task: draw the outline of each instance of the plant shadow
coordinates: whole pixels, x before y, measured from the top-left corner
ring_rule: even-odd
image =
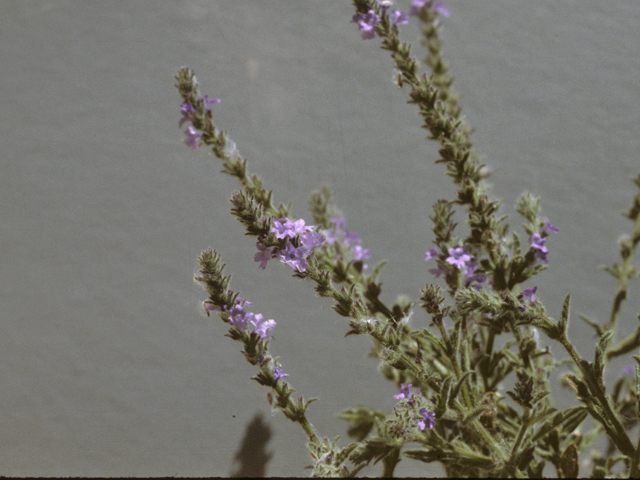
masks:
[[[266,451],[266,447],[272,435],[272,431],[268,424],[263,421],[262,414],[256,413],[251,421],[247,425],[244,437],[241,444],[234,457],[236,467],[230,475],[231,478],[266,477],[267,464],[271,459],[273,454]]]

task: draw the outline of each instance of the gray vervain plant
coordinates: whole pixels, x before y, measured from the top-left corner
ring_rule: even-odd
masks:
[[[520,290],[520,285],[548,267],[546,237],[558,231],[541,213],[539,199],[525,191],[517,201],[517,211],[525,220],[523,227],[530,238],[523,242],[496,213],[500,202],[489,198],[483,166],[472,146],[469,127],[460,114],[458,99],[450,89],[453,80],[440,53],[440,18],[451,14],[442,1],[414,0],[408,14],[392,9],[390,2],[354,0],[354,19],[364,39],[380,39],[382,48],[391,53],[399,87],[407,89],[410,103],[416,105],[432,140],[440,143],[439,158],[456,189],[455,199],[436,201],[432,218],[434,242],[424,258],[436,266],[428,271],[446,282],[447,292],[430,283],[421,291],[421,304],[431,321],[429,328],[414,329],[406,322],[415,303],[401,300],[390,307],[380,300],[382,261],[369,270],[364,262],[370,256],[356,233],[348,231],[326,185],[312,195],[310,205],[314,227],[291,217],[287,206],[272,204],[272,192],[264,188],[261,177],[247,174],[246,162],[226,134],[213,124],[211,106],[220,101],[201,94],[192,69],[180,68],[176,85],[182,98],[180,127],[187,123],[185,143],[193,150],[207,146],[222,162],[224,172],[238,179],[242,188],[231,195],[232,212],[258,242],[254,259],[263,270],[271,259],[278,258],[295,270],[293,276],[313,282],[318,296],[331,298],[335,312],[350,320],[347,335],[370,335],[384,375],[400,389],[394,411],[386,413],[363,407],[344,410],[338,416],[350,423],[347,432],[355,441],[343,447],[319,435],[306,416],[312,400],[296,399],[280,363],[270,352],[269,338],[276,322],[248,309],[253,305],[231,290],[219,253],[209,249],[200,254],[198,280],[210,296],[203,304],[208,316],[213,311],[230,327],[228,337],[244,344],[245,359],[260,370],[253,379],[270,389],[271,406],[302,427],[312,456],[312,476],[354,476],[371,461],[383,463],[382,476],[391,477],[401,455],[424,462],[440,462],[448,476],[541,477],[546,465],[552,464],[558,477],[578,477],[580,456],[602,432],[608,436],[609,450],[607,456],[591,452],[592,476],[598,478],[611,475],[640,476],[640,445],[628,436],[639,415],[640,356],[608,393],[603,378],[608,361],[640,347],[640,329],[615,345],[612,341],[629,280],[639,275],[632,258],[640,237],[640,193],[626,216],[633,221],[632,234],[620,241],[621,263],[605,269],[619,281],[608,324],[604,325],[580,315],[599,337],[593,363],[581,357],[567,337],[570,295],[566,297],[559,321],[550,317],[536,295],[537,287]],[[550,373],[562,363],[572,363],[573,372],[563,379],[575,391],[578,405],[558,412],[549,394]],[[429,74],[421,73],[409,43],[399,41],[399,26],[407,23],[411,15],[420,22]],[[566,350],[570,358],[558,360],[538,345],[539,331]],[[454,234],[457,225],[451,221],[455,204],[466,211],[469,233],[463,238]],[[518,408],[505,401],[498,388],[512,372],[518,378],[512,391],[506,392]],[[589,416],[594,424],[584,435],[579,430]],[[496,336],[509,336],[503,348],[496,348]],[[422,448],[404,449],[406,442],[418,442]],[[640,188],[640,175],[634,181]]]

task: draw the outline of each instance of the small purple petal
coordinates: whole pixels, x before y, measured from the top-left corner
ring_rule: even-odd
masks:
[[[254,314],[254,320],[251,320],[251,322],[254,326],[254,333],[258,333],[263,341],[267,337],[273,338],[269,331],[276,326],[276,322],[272,319],[267,320],[263,320],[263,314]]]
[[[397,10],[393,12],[392,11],[391,17],[393,26],[394,25],[407,24],[409,20],[407,14],[404,12]]]
[[[184,132],[187,137],[184,142],[193,152],[198,149],[197,141],[201,138],[201,134],[194,129],[193,126],[189,126]]]
[[[257,243],[256,245],[259,251],[254,256],[254,261],[261,262],[258,268],[266,269],[267,262],[272,258],[273,250],[268,248],[261,243]]]
[[[448,252],[450,256],[446,260],[448,264],[455,265],[458,269],[463,269],[466,262],[470,261],[473,257],[465,252],[465,250],[461,246],[456,248],[449,248]]]
[[[534,288],[528,288],[523,291],[523,295],[527,298],[529,299],[530,303],[535,303],[535,301],[534,296],[537,290],[537,286],[532,287]]]
[[[282,371],[280,367],[275,367],[274,372],[274,386],[276,385],[279,379],[285,377],[289,376],[289,374],[282,373]]]
[[[425,254],[426,254],[425,261],[429,261],[430,259],[438,256],[440,254],[439,253],[437,248],[435,244],[432,249],[426,251]]]
[[[422,430],[428,427],[431,431],[435,425],[435,412],[427,411],[424,407],[420,411],[420,415],[424,418],[418,422],[418,427]]]
[[[552,225],[548,219],[546,221],[546,225],[543,230],[543,231],[548,232],[558,233],[558,229]]]
[[[450,9],[442,2],[440,1],[435,1],[433,4],[432,8],[434,12],[448,18],[450,17],[451,13]]]

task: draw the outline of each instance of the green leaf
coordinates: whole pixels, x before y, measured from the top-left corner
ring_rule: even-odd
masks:
[[[636,364],[635,368],[636,386],[636,392],[640,392],[640,356],[634,355],[631,356],[635,360]],[[637,408],[638,413],[640,416],[640,402],[637,402],[636,406]]]
[[[438,404],[438,416],[444,415],[447,410],[447,405],[448,407],[449,400],[451,393],[451,385],[454,378],[453,376],[448,376],[444,381],[439,395]]]
[[[546,435],[552,430],[563,422],[564,417],[563,412],[557,412],[552,418],[547,420],[536,432],[533,436],[531,441],[535,443],[539,439]]]
[[[562,454],[560,460],[560,465],[564,478],[578,478],[579,472],[579,456],[577,447],[574,443],[570,443],[567,447]]]
[[[452,406],[453,401],[457,398],[460,389],[464,381],[471,375],[475,373],[475,371],[471,370],[469,370],[462,375],[452,390],[452,392],[449,401],[449,406]]]
[[[566,374],[565,378],[571,387],[576,393],[580,401],[585,401],[591,397],[590,393],[586,384],[576,376],[572,374]]]
[[[488,406],[479,406],[481,407],[477,407],[470,412],[466,414],[464,418],[462,419],[462,423],[466,425],[467,424],[471,422],[476,418],[488,410]]]
[[[557,411],[556,407],[546,406],[541,411],[537,412],[534,411],[533,415],[530,418],[528,422],[529,425],[533,425],[538,422],[543,420]],[[531,403],[534,404],[536,403],[534,398]],[[545,394],[549,394],[549,392],[544,392]]]
[[[608,348],[610,342],[613,336],[613,330],[610,330],[603,334],[596,348],[595,355],[595,361],[594,372],[597,376],[598,381],[602,387],[604,385],[604,372],[606,359],[606,355]]]
[[[516,232],[513,232],[513,251],[514,257],[516,256],[520,256],[521,252],[521,245],[519,237]]]
[[[603,327],[597,322],[585,316],[586,315],[579,314],[578,317],[590,326],[595,329],[599,337],[603,335],[605,331]]]
[[[571,295],[569,292],[565,298],[563,304],[561,320],[558,324],[558,329],[561,336],[566,333],[568,327],[570,302]]]
[[[587,409],[583,406],[575,406],[577,407],[572,407],[562,412],[563,414],[563,424],[562,429],[567,435],[574,431],[585,419],[588,415]]]
[[[384,413],[376,410],[360,406],[359,407],[346,409],[337,414],[338,418],[348,421],[350,425],[347,430],[349,436],[361,441],[368,435],[374,426],[376,418],[384,420],[386,417]]]
[[[444,351],[445,347],[443,341],[425,328],[426,329],[420,330],[413,330],[409,335],[415,338],[417,337],[427,339],[431,344],[433,344],[440,349]]]
[[[461,465],[486,469],[492,469],[495,465],[494,461],[490,458],[480,454],[461,448],[456,448],[453,450],[431,449],[416,449],[408,450],[402,453],[407,457],[427,463],[431,463],[436,461],[440,461],[444,464],[449,463],[456,463]]]

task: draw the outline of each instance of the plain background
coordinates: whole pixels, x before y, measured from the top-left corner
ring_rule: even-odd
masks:
[[[0,2],[1,113],[0,219],[1,223],[0,474],[28,476],[227,476],[239,468],[234,459],[251,424],[260,423],[269,433],[267,475],[302,475],[309,460],[300,428],[279,414],[271,417],[265,389],[248,378],[257,372],[246,363],[220,320],[203,316],[200,302],[207,297],[192,279],[198,253],[209,246],[217,249],[234,277],[231,288],[254,303],[253,309],[278,322],[272,347],[300,395],[319,398],[308,414],[320,433],[331,438],[345,433],[345,425],[333,413],[360,403],[390,412],[396,389],[377,374],[367,338],[344,338],[347,322],[332,312],[330,302],[315,297],[312,285],[292,278],[290,269],[273,261],[264,272],[252,260],[256,244],[229,213],[228,199],[238,183],[220,172],[219,161],[205,152],[190,153],[178,126],[180,101],[172,77],[182,64],[195,68],[204,93],[223,100],[213,107],[216,125],[228,131],[253,173],[262,173],[277,202],[292,202],[292,214],[313,221],[306,207],[311,190],[329,182],[351,230],[359,232],[374,261],[386,259],[383,300],[390,302],[401,292],[416,300],[430,277],[423,253],[433,244],[429,217],[433,202],[454,192],[414,109],[393,82],[392,62],[377,40],[363,41],[351,18],[353,11],[349,0],[126,2],[40,1]],[[542,197],[543,212],[561,232],[548,240],[550,268],[533,282],[550,314],[558,319],[564,295],[573,292],[571,334],[585,358],[593,358],[593,332],[576,318],[578,312],[606,321],[616,283],[597,267],[618,261],[616,239],[632,227],[619,213],[628,210],[637,188],[626,177],[638,174],[640,75],[637,52],[640,5],[636,0],[583,0],[520,2],[447,0],[453,15],[443,21],[443,52],[450,64],[477,149],[492,170],[493,197],[501,198],[514,226],[521,222],[512,206],[520,192],[527,189]],[[623,310],[619,335],[632,332],[637,324],[638,296],[632,292]],[[404,460],[396,471],[400,475],[437,475],[441,470]],[[414,18],[401,34],[423,58]],[[574,404],[573,393],[557,390],[560,405]],[[426,326],[426,316],[416,307],[413,326]],[[609,378],[616,379],[625,360],[612,363]],[[409,1],[397,1],[395,7],[408,11]]]

